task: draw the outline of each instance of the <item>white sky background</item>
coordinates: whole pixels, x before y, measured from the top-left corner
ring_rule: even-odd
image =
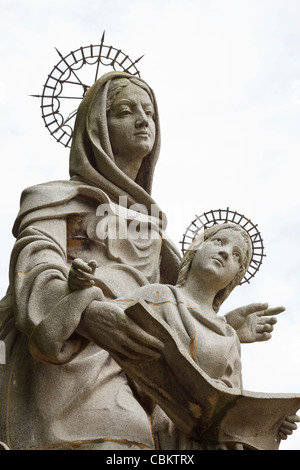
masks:
[[[155,175],[153,197],[168,216],[170,236],[179,248],[183,233],[195,215],[209,210],[229,207],[250,217],[262,233],[267,255],[259,272],[249,285],[238,287],[224,305],[221,313],[251,302],[269,302],[270,306],[284,305],[287,309],[279,318],[272,340],[268,342],[243,346],[244,389],[255,391],[300,393],[300,240],[299,154],[300,150],[300,2],[295,0],[151,0],[0,0],[1,69],[0,80],[1,146],[1,246],[0,293],[4,296],[8,283],[9,256],[14,241],[10,230],[18,210],[21,191],[28,186],[47,181],[68,178],[68,149],[57,143],[44,126],[40,111],[40,101],[27,95],[40,93],[53,66],[60,61],[54,47],[65,55],[81,46],[99,43],[103,30],[106,30],[105,44],[120,48],[133,59],[146,55],[139,64],[141,75],[155,91],[159,106],[162,131],[162,151]],[[281,445],[281,449],[300,449],[300,430]]]

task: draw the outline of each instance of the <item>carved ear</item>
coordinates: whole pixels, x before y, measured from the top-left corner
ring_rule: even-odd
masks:
[[[245,266],[241,266],[240,268],[237,276],[239,277],[239,285],[245,275],[247,270]]]
[[[247,270],[245,266],[240,266],[239,273],[240,279],[240,283],[243,278]]]

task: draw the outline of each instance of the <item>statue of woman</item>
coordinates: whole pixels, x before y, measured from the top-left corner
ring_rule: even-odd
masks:
[[[6,344],[7,363],[1,372],[0,440],[13,449],[54,449],[79,447],[86,449],[133,449],[154,448],[147,408],[126,376],[107,351],[88,341],[78,330],[82,314],[105,296],[115,298],[124,295],[134,288],[156,282],[175,283],[180,259],[178,252],[164,234],[164,221],[160,210],[151,197],[152,179],[160,148],[160,132],[157,106],[154,94],[145,82],[126,73],[112,72],[100,78],[88,92],[78,110],[70,156],[70,180],[46,183],[26,189],[22,194],[20,210],[13,231],[17,239],[11,256],[9,289],[1,304],[1,331]],[[133,338],[134,353],[156,354],[162,344],[132,322],[118,322],[103,318],[102,337],[103,347],[113,342],[117,348],[119,333]],[[76,289],[68,280],[70,267],[76,258],[89,262],[96,280],[90,289]],[[137,237],[128,229],[140,213],[134,209],[144,207],[143,222],[156,236]],[[119,236],[126,229],[126,237]]]

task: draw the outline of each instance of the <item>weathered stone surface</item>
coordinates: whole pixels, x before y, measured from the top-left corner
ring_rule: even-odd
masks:
[[[189,265],[184,260],[179,277],[180,255],[165,233],[165,217],[151,196],[153,176],[160,149],[160,130],[156,100],[153,92],[145,82],[126,73],[112,72],[100,78],[85,96],[78,110],[70,156],[70,180],[45,183],[23,190],[19,212],[13,230],[16,240],[11,257],[9,289],[0,306],[0,334],[2,357],[5,344],[5,364],[0,364],[0,439],[3,448],[20,449],[184,449],[239,448],[242,444],[257,447],[257,433],[264,448],[278,448],[277,433],[282,432],[285,415],[294,414],[299,404],[299,397],[261,397],[243,392],[239,343],[268,339],[274,322],[268,315],[281,313],[257,304],[240,308],[223,318],[217,316],[218,308],[239,281],[251,255],[247,238],[228,226],[226,243],[219,244],[220,236],[213,229],[201,245],[197,246]],[[249,410],[253,406],[267,419],[254,422]],[[275,412],[278,422],[274,427],[271,417]]]

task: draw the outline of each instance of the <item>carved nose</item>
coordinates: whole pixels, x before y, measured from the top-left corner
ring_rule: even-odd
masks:
[[[148,117],[143,108],[141,108],[138,110],[138,114],[136,120],[136,127],[140,128],[141,127],[148,127],[149,123],[148,121]]]
[[[139,117],[136,121],[136,126],[137,128],[142,127],[148,127],[149,124],[147,119],[141,116],[142,117]]]
[[[226,249],[222,248],[219,252],[219,253],[222,257],[224,260],[228,259],[229,253],[228,255],[228,251]]]

